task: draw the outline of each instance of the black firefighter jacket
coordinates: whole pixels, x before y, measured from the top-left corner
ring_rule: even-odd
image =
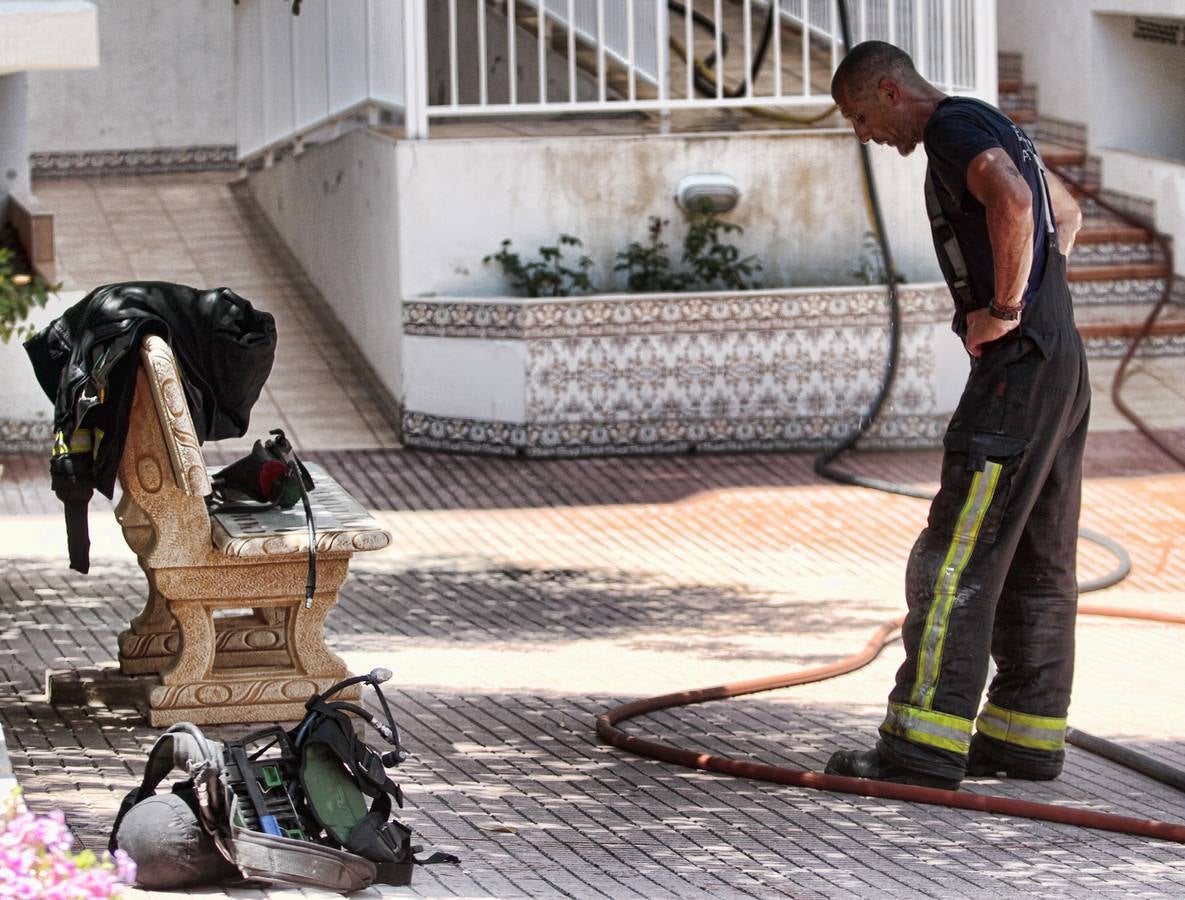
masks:
[[[271,370],[277,337],[273,318],[226,287],[203,291],[167,282],[129,282],[100,286],[24,344],[40,385],[54,404],[54,447],[50,463],[52,488],[65,505],[71,568],[85,573],[90,567],[86,512],[94,487],[111,499],[126,438],[141,342],[148,333],[167,339],[176,357],[199,442],[244,436],[249,426],[249,414]]]

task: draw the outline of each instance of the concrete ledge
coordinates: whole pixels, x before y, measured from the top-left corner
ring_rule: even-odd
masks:
[[[98,15],[95,4],[86,0],[25,0],[14,3],[0,3],[0,74],[18,71],[96,68],[99,64]]]
[[[50,282],[54,280],[55,264],[53,213],[33,195],[25,192],[15,192],[9,195],[8,219],[18,234],[35,274]]]

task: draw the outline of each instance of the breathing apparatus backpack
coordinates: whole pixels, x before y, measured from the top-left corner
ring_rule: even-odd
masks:
[[[439,852],[426,859],[416,859],[411,829],[390,817],[393,801],[402,808],[404,794],[385,772],[406,759],[389,705],[378,685],[392,677],[388,669],[375,669],[371,673],[346,679],[306,702],[307,715],[289,732],[275,725],[227,742],[212,741],[190,722],[173,725],[157,740],[149,755],[142,783],[126,795],[111,831],[109,850],[122,849],[137,863],[137,885],[156,890],[246,882],[319,887],[348,893],[378,883],[409,885],[415,865],[460,861],[453,855]],[[365,681],[376,690],[386,723],[355,703],[330,699],[341,689]],[[394,749],[380,754],[356,736],[355,721],[348,712],[373,726]],[[171,794],[156,794],[157,787],[173,769],[181,769],[189,777],[173,784]]]

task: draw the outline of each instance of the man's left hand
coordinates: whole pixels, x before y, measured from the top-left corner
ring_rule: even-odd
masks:
[[[1020,322],[1019,316],[1013,320],[1005,320],[992,316],[987,308],[983,308],[970,311],[967,315],[967,331],[965,339],[965,347],[972,357],[981,357],[983,345],[992,341],[999,339],[1018,327]]]

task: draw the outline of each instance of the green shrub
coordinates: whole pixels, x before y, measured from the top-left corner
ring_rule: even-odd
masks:
[[[564,265],[562,248],[566,246],[579,247],[583,245],[579,239],[562,233],[554,246],[542,246],[538,249],[541,260],[524,263],[518,254],[510,251],[511,240],[502,240],[500,252],[483,257],[484,264],[495,262],[501,265],[504,275],[509,278],[513,287],[531,297],[553,297],[568,296],[577,292],[592,292],[592,285],[588,272],[593,262],[586,254],[580,257],[574,269]]]
[[[763,268],[755,255],[741,258],[740,252],[733,244],[723,241],[721,237],[732,233],[743,234],[741,226],[721,220],[715,213],[705,212],[688,215],[689,224],[683,247],[682,261],[690,270],[690,279],[699,289],[710,290],[732,289],[741,290],[761,287],[760,280],[755,277]]]
[[[658,216],[650,216],[647,244],[635,241],[630,243],[627,249],[616,254],[617,263],[613,270],[627,273],[627,290],[635,293],[658,292],[676,292],[686,290],[690,278],[684,273],[675,272],[668,251],[668,245],[661,240],[662,229],[670,223]]]
[[[59,289],[61,285],[51,285],[39,276],[18,273],[14,271],[14,251],[5,247],[0,247],[0,339],[6,344],[14,335],[22,339],[34,332],[32,326],[22,323],[33,309],[45,306],[50,293]]]

